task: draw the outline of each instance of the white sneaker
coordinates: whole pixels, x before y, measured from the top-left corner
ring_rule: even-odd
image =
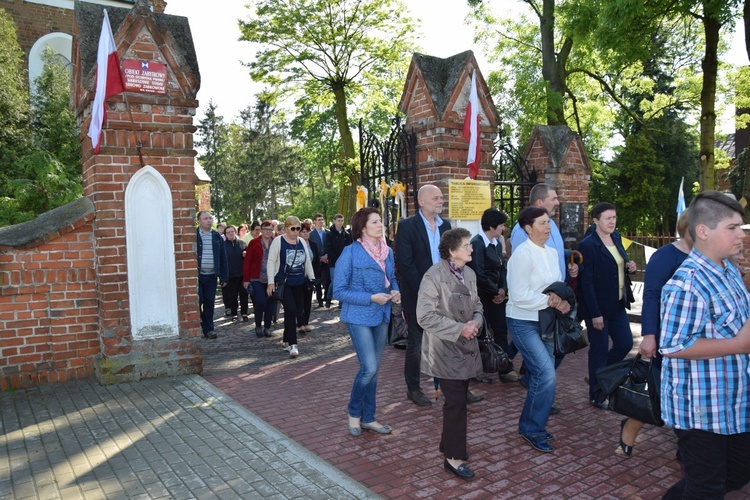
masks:
[[[294,358],[298,357],[299,353],[296,345],[292,345],[289,351],[290,354],[290,358]]]

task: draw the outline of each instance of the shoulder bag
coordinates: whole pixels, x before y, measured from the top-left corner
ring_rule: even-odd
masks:
[[[485,317],[484,322],[483,335],[477,338],[479,346],[483,369],[483,373],[495,373],[504,372],[508,369],[510,362],[509,356],[503,350],[500,346],[495,343]]]
[[[609,396],[608,408],[622,415],[656,426],[664,426],[661,416],[660,401],[660,376],[659,371],[655,369],[651,361],[644,360],[639,353],[632,361],[626,376]]]

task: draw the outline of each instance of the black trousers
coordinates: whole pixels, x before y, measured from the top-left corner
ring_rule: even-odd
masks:
[[[225,306],[227,311],[231,311],[232,316],[236,316],[238,311],[238,297],[241,314],[246,316],[248,313],[248,294],[243,285],[243,277],[231,277],[224,288],[222,290]]]
[[[298,326],[308,325],[311,313],[313,290],[308,286],[304,284],[303,297],[303,308],[302,312],[299,317]]]
[[[468,456],[467,449],[467,409],[466,396],[469,385],[469,380],[449,380],[440,378],[439,383],[445,399],[443,407],[443,423],[441,439],[441,444],[446,458],[466,460]]]
[[[731,435],[723,435],[696,429],[686,430],[674,429],[678,439],[678,448],[683,464],[684,477],[667,491],[663,498],[668,500],[677,499],[723,499],[727,492],[740,489],[750,481],[750,432]]]
[[[423,330],[416,320],[416,314],[408,314],[405,312],[408,330],[407,345],[405,356],[404,376],[408,391],[415,391],[420,389],[421,365],[421,349]]]
[[[303,313],[303,291],[306,285],[292,285],[286,284],[285,286],[283,303],[284,307],[284,325],[283,342],[293,345],[297,345],[297,327],[298,317]]]

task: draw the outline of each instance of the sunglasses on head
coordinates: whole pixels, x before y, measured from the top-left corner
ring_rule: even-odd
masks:
[[[288,230],[295,231],[300,231],[301,229],[301,227],[299,226],[293,226],[288,228],[290,229]]]

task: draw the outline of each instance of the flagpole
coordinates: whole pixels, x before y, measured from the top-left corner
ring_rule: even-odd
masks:
[[[127,95],[127,92],[123,92],[123,95],[130,121],[132,130],[136,139],[136,146],[140,162],[140,166],[143,167],[145,166],[142,154],[142,141],[140,140],[136,131],[132,114]]]

